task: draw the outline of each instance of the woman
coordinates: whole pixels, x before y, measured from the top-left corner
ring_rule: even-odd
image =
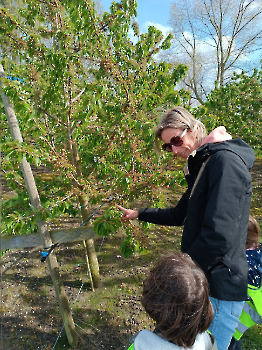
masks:
[[[158,139],[163,141],[162,149],[188,161],[184,171],[188,187],[175,208],[159,209],[144,208],[139,211],[117,207],[123,211],[123,221],[137,219],[156,224],[174,226],[184,225],[181,246],[182,252],[187,253],[205,272],[210,287],[210,299],[214,308],[215,315],[209,330],[215,336],[219,350],[227,349],[238,322],[247,292],[247,282],[248,268],[245,253],[245,245],[249,216],[252,188],[251,177],[249,173],[255,159],[254,152],[245,142],[238,138],[234,139],[228,134],[223,126],[216,128],[207,137],[204,125],[193,117],[184,107],[177,107],[165,113],[156,131],[155,142],[159,150]],[[201,175],[197,178],[201,168]]]

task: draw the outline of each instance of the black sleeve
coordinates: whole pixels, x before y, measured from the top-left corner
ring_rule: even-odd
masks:
[[[161,225],[172,226],[182,226],[186,217],[189,194],[188,189],[183,195],[176,206],[173,208],[168,208],[164,209],[156,208],[158,209],[148,208],[140,209],[139,212],[138,219],[142,221]]]

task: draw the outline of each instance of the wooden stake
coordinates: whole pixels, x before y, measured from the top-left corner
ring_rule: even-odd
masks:
[[[88,271],[90,278],[90,279],[92,290],[94,293],[95,291],[93,283],[92,275],[89,262],[88,254],[87,253],[86,242],[87,241],[83,240],[83,244],[85,252],[85,256],[87,265]]]

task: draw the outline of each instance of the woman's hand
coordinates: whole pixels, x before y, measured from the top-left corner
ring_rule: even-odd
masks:
[[[122,215],[121,221],[123,222],[136,219],[138,218],[138,212],[137,210],[127,209],[124,208],[118,205],[115,206],[123,212],[123,217]]]

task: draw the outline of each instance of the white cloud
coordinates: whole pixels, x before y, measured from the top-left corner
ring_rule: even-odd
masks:
[[[141,26],[139,26],[139,29],[141,33],[144,33],[148,31],[148,27],[151,26],[153,26],[162,32],[164,39],[171,31],[172,33],[172,28],[168,26],[164,26],[158,23],[154,23],[149,21],[147,22],[146,22]],[[130,28],[128,32],[128,36],[131,41],[135,44],[137,43],[138,39],[134,34],[134,32],[132,28]]]
[[[248,3],[250,3],[250,1],[246,1],[244,2],[244,6],[247,6],[249,4],[250,8],[250,10],[258,10],[261,6],[261,2],[262,1],[258,0],[259,1],[253,0],[251,4]]]
[[[196,53],[200,55],[204,58],[206,57],[209,62],[212,56],[215,61],[217,55],[215,43],[210,37],[202,38],[201,39],[195,38],[195,44],[194,39],[192,33],[185,31],[180,36],[179,42],[183,42],[183,46],[185,47],[188,52],[192,52],[192,48],[191,45],[196,47]],[[228,36],[223,36],[223,49],[225,53],[228,48],[230,42],[232,38]],[[239,53],[239,51],[234,41],[231,50],[231,56],[232,58],[236,57]],[[243,54],[239,57],[239,61],[248,61],[248,54]],[[176,48],[177,52],[181,52],[183,57],[185,55],[183,50],[181,51]],[[214,38],[218,41],[217,37]]]
[[[134,30],[130,27],[128,33],[128,37],[135,45],[138,41],[138,37],[136,36],[135,35]]]

